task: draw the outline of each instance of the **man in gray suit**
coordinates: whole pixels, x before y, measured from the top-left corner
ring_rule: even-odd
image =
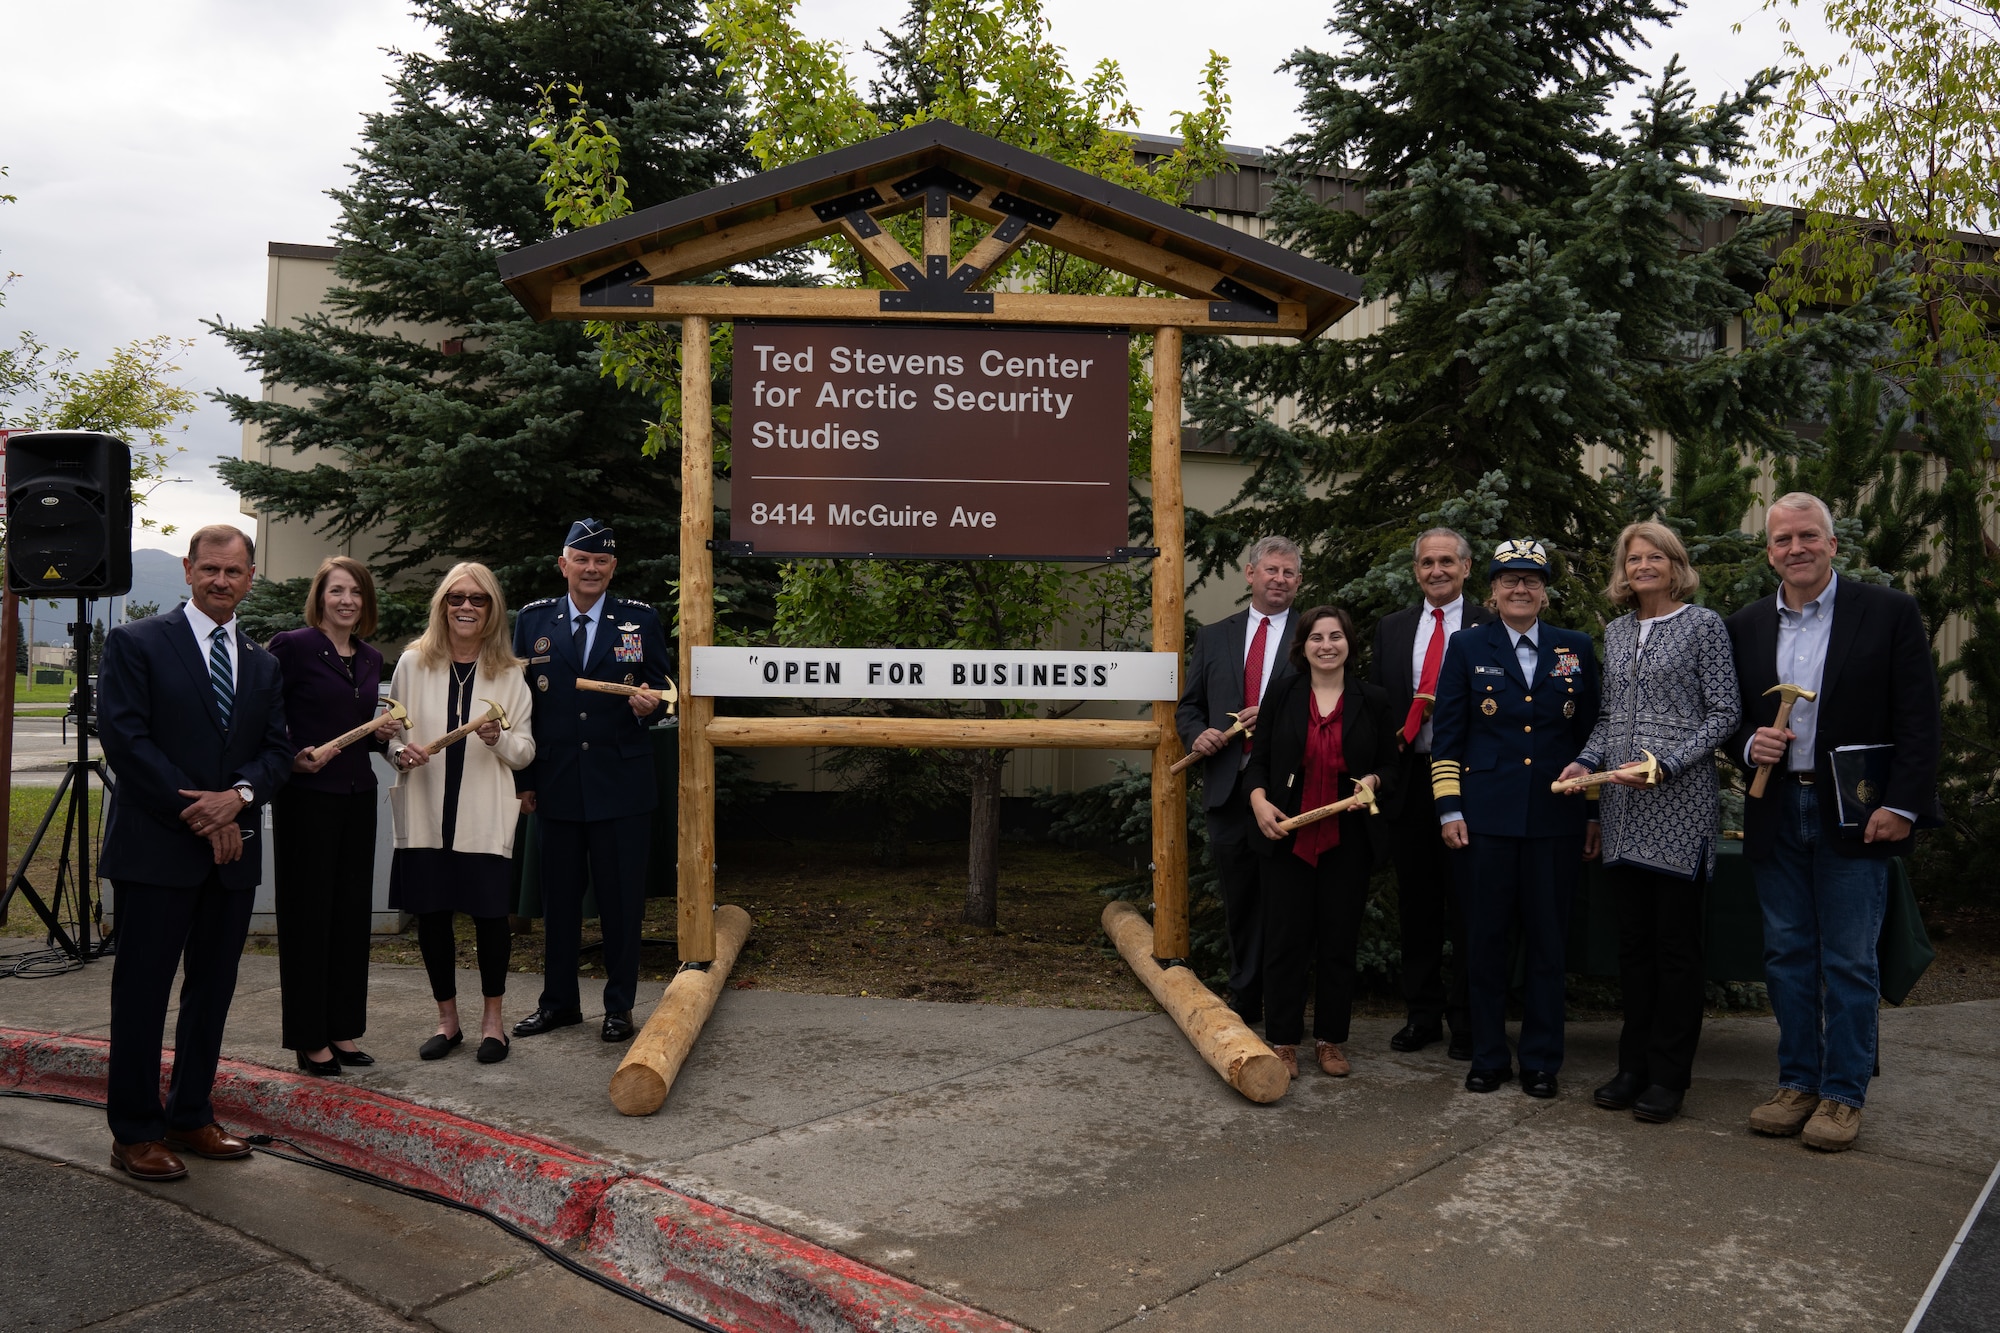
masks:
[[[1248,736],[1225,737],[1233,715],[1247,727],[1254,726],[1259,705],[1272,684],[1294,674],[1289,659],[1296,618],[1291,611],[1302,580],[1299,548],[1286,537],[1265,536],[1252,547],[1245,564],[1251,606],[1203,630],[1196,637],[1176,715],[1177,730],[1188,750],[1206,758],[1197,769],[1202,775],[1210,860],[1217,870],[1230,949],[1229,1004],[1247,1024],[1262,1020],[1262,917],[1258,885],[1258,860],[1250,845],[1254,824],[1239,776],[1249,757]]]

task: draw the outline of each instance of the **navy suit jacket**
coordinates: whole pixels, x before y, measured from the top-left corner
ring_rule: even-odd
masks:
[[[1549,786],[1585,746],[1599,714],[1601,691],[1599,667],[1589,635],[1542,623],[1537,636],[1539,658],[1533,680],[1523,679],[1510,630],[1498,620],[1460,630],[1447,642],[1433,715],[1432,781],[1438,815],[1461,812],[1471,834],[1513,837],[1582,836],[1595,807],[1583,798],[1553,795]]]
[[[1843,855],[1877,858],[1909,854],[1915,838],[1870,844],[1839,831],[1837,802],[1831,789],[1831,754],[1839,746],[1889,743],[1896,746],[1883,805],[1917,814],[1926,823],[1940,816],[1936,783],[1941,737],[1939,694],[1926,632],[1914,597],[1844,576],[1837,589],[1830,640],[1821,678],[1814,745],[1824,843]],[[1750,776],[1744,750],[1757,727],[1773,725],[1780,697],[1766,693],[1778,684],[1776,594],[1743,608],[1727,620],[1742,701],[1742,721],[1727,756]],[[1755,861],[1770,857],[1775,842],[1776,774],[1764,797],[1744,801],[1745,854]]]
[[[1409,669],[1416,641],[1417,627],[1430,610],[1428,602],[1421,602],[1388,614],[1377,623],[1369,661],[1368,680],[1386,693],[1397,731],[1398,757],[1394,782],[1380,795],[1383,818],[1399,817],[1405,801],[1414,799],[1423,804],[1426,813],[1431,813],[1429,772],[1419,766],[1416,752],[1402,743],[1400,733],[1415,694]],[[1462,608],[1461,630],[1497,619],[1492,611],[1467,597]]]
[[[1229,714],[1243,709],[1244,670],[1250,612],[1248,608],[1198,631],[1176,714],[1176,728],[1186,747],[1207,728],[1226,730],[1233,724]],[[1220,752],[1201,761],[1205,809],[1223,806],[1235,789],[1244,756],[1238,737]],[[1274,688],[1296,673],[1290,663],[1290,649],[1297,630],[1299,607],[1292,607],[1273,662],[1270,679],[1263,683],[1263,699],[1274,699]]]
[[[544,599],[524,606],[515,621],[514,653],[527,660],[527,679],[536,696],[532,724],[537,753],[528,767],[516,773],[516,790],[536,792],[536,812],[544,818],[580,821],[620,818],[651,813],[658,803],[653,749],[646,722],[634,715],[623,696],[578,691],[578,678],[662,687],[667,679],[668,650],[658,615],[645,603],[605,595],[591,613],[601,612],[587,663],[578,662],[572,629],[566,626],[567,598]]]
[[[262,846],[255,838],[261,807],[288,779],[293,752],[287,738],[280,668],[274,659],[237,628],[238,667],[230,725],[225,731],[205,658],[182,609],[178,607],[110,630],[99,668],[98,724],[103,750],[117,780],[106,823],[100,872],[109,880],[194,888],[216,872],[227,889],[253,889],[261,878]],[[191,801],[180,790],[224,791],[246,781],[256,797],[237,819],[245,834],[244,854],[238,861],[217,868],[209,840],[192,832],[179,818]]]

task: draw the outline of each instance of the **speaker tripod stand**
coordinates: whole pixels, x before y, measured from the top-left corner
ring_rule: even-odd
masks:
[[[78,680],[71,712],[77,728],[76,757],[66,762],[64,774],[25,851],[9,877],[5,894],[0,896],[0,921],[16,895],[22,897],[45,925],[51,949],[22,958],[13,969],[16,975],[44,975],[71,970],[113,951],[114,935],[93,939],[102,914],[92,897],[92,867],[98,839],[89,808],[90,779],[94,776],[108,801],[115,784],[103,761],[90,758],[92,687],[89,671],[93,602],[78,598],[71,630]],[[46,898],[30,878],[30,872],[60,812],[63,816],[62,839]]]

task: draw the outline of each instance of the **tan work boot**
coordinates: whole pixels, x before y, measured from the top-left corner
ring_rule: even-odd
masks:
[[[1339,1044],[1321,1040],[1316,1042],[1316,1055],[1320,1067],[1325,1074],[1334,1077],[1347,1077],[1351,1072],[1351,1065]]]
[[[1294,1079],[1298,1078],[1297,1045],[1275,1045],[1270,1048],[1287,1070],[1289,1076]]]
[[[1749,1118],[1749,1126],[1754,1132],[1774,1136],[1789,1136],[1798,1134],[1820,1104],[1819,1098],[1815,1095],[1791,1089],[1781,1088],[1768,1100],[1753,1110]]]
[[[1852,1147],[1858,1135],[1861,1113],[1859,1108],[1828,1100],[1822,1100],[1801,1133],[1802,1141],[1806,1146],[1825,1152],[1844,1151]]]

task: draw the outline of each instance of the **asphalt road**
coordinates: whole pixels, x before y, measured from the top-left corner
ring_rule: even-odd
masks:
[[[15,786],[55,786],[60,780],[66,763],[76,757],[76,733],[72,727],[65,738],[62,718],[18,718],[14,719],[14,747],[11,771]],[[93,758],[102,758],[101,747],[93,738],[89,751]]]

